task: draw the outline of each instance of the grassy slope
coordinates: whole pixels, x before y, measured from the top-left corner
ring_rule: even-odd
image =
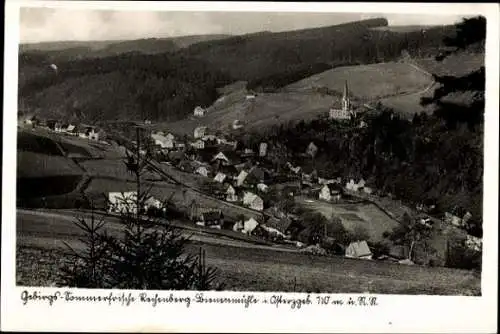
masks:
[[[286,91],[309,91],[316,87],[325,87],[342,93],[346,80],[348,83],[350,92],[353,97],[363,100],[371,100],[393,95],[417,91],[423,89],[429,85],[432,81],[430,77],[404,63],[389,62],[385,63],[355,66],[350,66],[337,68],[317,74],[287,86]]]
[[[440,76],[446,75],[457,76],[462,76],[479,69],[482,66],[484,66],[484,53],[461,52],[450,56],[440,63],[433,58],[416,59],[411,62],[425,70],[433,74]],[[435,85],[432,89],[416,94],[407,94],[399,96],[388,97],[381,100],[382,104],[396,111],[408,114],[411,116],[416,112],[433,112],[434,106],[421,106],[420,101],[422,97],[432,97],[434,90],[439,87]],[[466,94],[462,94],[465,100],[472,100]]]
[[[172,123],[166,123],[159,126],[174,132],[192,134],[195,127],[202,125],[207,125],[212,128],[226,129],[237,119],[243,122],[248,129],[257,129],[266,126],[294,121],[312,119],[322,114],[326,114],[332,105],[340,106],[340,100],[338,96],[325,95],[314,92],[314,88],[324,87],[337,92],[342,92],[347,79],[353,100],[361,101],[373,101],[388,95],[416,92],[424,89],[432,83],[432,79],[427,75],[407,64],[391,62],[377,64],[340,67],[318,74],[289,85],[280,93],[259,93],[253,103],[245,100],[245,92],[228,94],[222,104],[215,103],[209,110],[207,116],[200,118],[193,118]]]

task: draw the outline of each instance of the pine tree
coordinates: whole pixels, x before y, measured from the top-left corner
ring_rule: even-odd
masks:
[[[80,239],[85,245],[83,250],[79,251],[67,245],[74,260],[72,264],[63,268],[61,272],[61,284],[72,286],[90,288],[150,289],[161,290],[198,290],[221,289],[222,285],[216,282],[218,274],[217,268],[207,267],[205,253],[201,248],[198,255],[187,254],[186,247],[190,241],[179,230],[164,220],[156,217],[152,210],[147,210],[151,187],[145,187],[141,182],[141,176],[151,165],[149,149],[141,150],[141,129],[137,128],[136,156],[127,153],[126,167],[136,177],[136,189],[135,196],[123,196],[118,204],[121,209],[119,217],[123,230],[121,236],[109,235],[104,228],[106,223],[102,219],[96,222],[96,216],[92,213],[90,220],[83,218],[78,219],[77,224],[85,235]],[[167,202],[155,212],[167,212]]]

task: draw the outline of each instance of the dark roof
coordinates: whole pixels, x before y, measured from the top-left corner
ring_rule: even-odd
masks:
[[[221,211],[209,211],[211,212],[206,212],[202,214],[203,219],[206,221],[217,220],[222,218],[223,216]]]
[[[271,218],[264,224],[270,227],[274,228],[282,232],[282,233],[286,233],[286,232],[292,223],[293,221],[289,218],[285,217],[285,218],[278,219],[274,218]]]

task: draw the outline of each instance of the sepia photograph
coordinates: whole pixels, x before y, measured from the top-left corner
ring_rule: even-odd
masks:
[[[17,69],[10,69],[17,78],[17,139],[16,146],[15,233],[15,286],[20,287],[171,291],[192,291],[457,296],[482,297],[485,131],[487,18],[481,14],[366,12],[215,11],[100,8],[22,6],[19,10]]]

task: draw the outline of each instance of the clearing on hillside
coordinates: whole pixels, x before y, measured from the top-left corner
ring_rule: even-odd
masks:
[[[342,92],[346,81],[349,87],[351,97],[364,101],[376,100],[385,97],[408,93],[416,92],[424,89],[430,85],[433,80],[429,75],[405,63],[390,62],[366,65],[340,67],[314,75],[287,86],[285,91],[296,92],[311,91],[315,89],[325,87],[335,91]]]

